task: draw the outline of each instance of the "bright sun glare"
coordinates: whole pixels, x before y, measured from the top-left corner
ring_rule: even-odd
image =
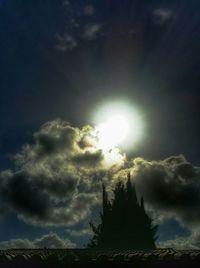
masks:
[[[104,122],[99,124],[96,129],[97,130],[97,134],[99,138],[99,144],[104,150],[108,150],[118,146],[124,142],[128,135],[130,126],[128,120],[124,117],[120,115],[116,115],[114,116],[109,118]]]
[[[96,124],[95,132],[98,139],[98,147],[104,151],[108,151],[114,148],[123,147],[130,147],[134,146],[136,142],[140,139],[143,133],[143,126],[140,114],[134,109],[124,104],[114,103],[105,106],[100,109],[97,113],[95,120]]]

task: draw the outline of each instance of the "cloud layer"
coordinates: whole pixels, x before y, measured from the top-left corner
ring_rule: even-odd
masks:
[[[5,249],[16,248],[25,249],[29,248],[33,249],[38,248],[75,248],[73,247],[77,246],[68,239],[64,239],[60,238],[57,234],[53,233],[49,233],[51,234],[43,235],[42,237],[34,239],[35,240],[23,239],[14,239],[7,241],[1,241],[0,244],[0,249]]]
[[[15,170],[5,170],[0,173],[0,197],[1,211],[13,212],[17,214],[19,218],[32,225],[53,226],[65,226],[69,230],[77,224],[85,224],[90,218],[97,205],[100,210],[101,196],[101,184],[102,180],[106,183],[109,190],[120,179],[126,181],[127,173],[131,172],[132,179],[136,186],[138,197],[143,196],[147,209],[150,212],[159,224],[167,219],[174,218],[181,224],[193,231],[198,231],[198,227],[200,222],[200,168],[193,165],[182,155],[176,156],[172,156],[163,160],[152,161],[141,158],[136,158],[131,160],[127,160],[117,147],[110,154],[117,154],[121,157],[115,157],[115,162],[106,163],[109,159],[108,155],[99,148],[97,138],[93,136],[94,132],[93,128],[85,125],[82,129],[73,127],[67,122],[59,119],[45,123],[34,135],[34,140],[32,144],[24,145],[21,151],[14,157],[15,165]],[[74,231],[74,235],[79,236],[87,235],[90,233],[79,233]]]

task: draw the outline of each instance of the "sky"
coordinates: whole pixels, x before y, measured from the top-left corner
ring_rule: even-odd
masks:
[[[200,126],[199,122],[200,104],[199,82],[200,66],[200,3],[196,0],[92,0],[60,0],[50,1],[0,0],[0,161],[0,247],[81,247],[86,244],[91,236],[89,221],[98,219],[101,202],[101,181],[111,188],[119,178],[125,179],[127,172],[130,171],[139,196],[144,196],[147,210],[159,225],[158,247],[200,248],[199,212],[200,200],[200,157],[199,146]],[[95,117],[104,106],[120,103],[138,112],[144,126],[143,134],[136,144],[131,144],[127,147],[112,148],[115,159],[108,163],[107,159],[112,157],[109,152],[101,149],[95,131]]]

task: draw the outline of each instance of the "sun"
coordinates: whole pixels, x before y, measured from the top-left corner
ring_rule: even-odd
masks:
[[[95,120],[96,121],[95,134],[97,138],[98,142],[98,147],[104,151],[108,151],[117,148],[128,148],[134,146],[142,137],[144,130],[144,128],[141,114],[137,111],[133,107],[126,104],[116,103],[111,103],[104,106],[97,112]]]
[[[117,147],[125,141],[128,136],[129,130],[130,130],[130,126],[128,121],[127,118],[119,114],[120,115],[115,115],[109,118],[104,122],[99,124],[96,128],[96,132],[99,139],[99,146],[105,150],[109,150],[113,148],[113,147]]]

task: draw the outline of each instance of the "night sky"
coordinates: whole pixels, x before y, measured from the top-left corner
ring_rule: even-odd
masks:
[[[0,247],[81,247],[86,244],[91,236],[89,221],[98,219],[98,213],[101,207],[101,181],[103,180],[108,188],[113,186],[116,180],[125,176],[129,170],[139,195],[144,196],[146,208],[159,225],[158,247],[200,248],[200,153],[199,148],[200,126],[200,95],[199,91],[200,63],[200,2],[196,0],[62,0],[0,0],[0,183]],[[123,103],[139,112],[145,126],[143,136],[135,145],[119,149],[117,153],[120,159],[114,166],[105,164],[105,154],[88,138],[95,127],[94,118],[96,113],[107,104]]]

